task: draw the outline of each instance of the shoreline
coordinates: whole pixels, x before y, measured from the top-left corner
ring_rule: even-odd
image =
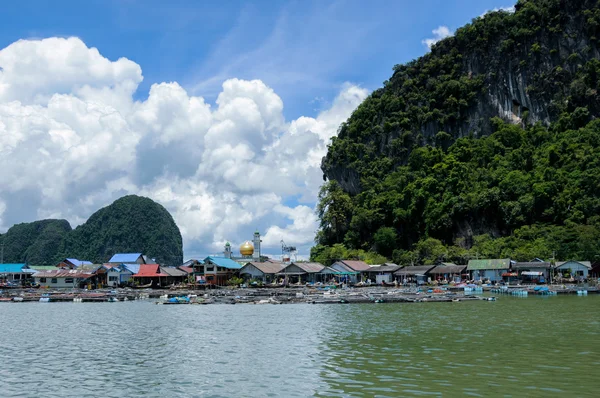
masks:
[[[88,290],[80,289],[5,289],[0,291],[0,303],[5,302],[113,302],[147,300],[156,300],[157,304],[293,304],[301,303],[316,304],[414,303],[427,302],[496,301],[496,296],[483,296],[483,293],[520,296],[539,295],[562,295],[567,294],[578,295],[599,294],[600,290],[597,286],[585,287],[563,285],[545,286],[505,286],[499,287],[487,286],[476,289],[452,286],[444,288],[436,287],[389,287],[379,286],[332,289],[328,287],[312,287],[300,286],[275,288],[271,287],[251,288],[222,288],[206,290],[180,289],[134,289],[128,288]]]

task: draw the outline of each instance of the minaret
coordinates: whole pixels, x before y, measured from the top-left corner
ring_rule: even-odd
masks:
[[[254,252],[253,255],[253,261],[258,262],[262,261],[261,260],[261,255],[260,242],[261,244],[260,234],[257,230],[254,234],[253,239]]]
[[[226,242],[224,250],[224,257],[227,258],[232,258],[232,253],[231,246],[229,242]]]

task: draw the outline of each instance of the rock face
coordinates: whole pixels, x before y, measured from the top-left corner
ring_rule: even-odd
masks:
[[[9,229],[6,234],[0,236],[0,241],[4,246],[4,262],[25,262],[35,265],[54,265],[66,257],[72,257],[99,263],[107,262],[113,254],[120,252],[140,252],[154,258],[156,262],[166,265],[179,265],[183,262],[182,241],[181,233],[168,211],[161,205],[147,198],[131,195],[119,199],[112,204],[99,210],[90,217],[87,222],[72,230],[67,220],[45,220],[16,225]]]
[[[600,112],[598,93],[588,87],[580,75],[590,61],[599,59],[600,13],[597,0],[520,0],[514,14],[502,11],[489,13],[457,31],[455,35],[436,44],[430,53],[405,65],[396,66],[394,74],[381,88],[372,93],[341,128],[338,137],[334,138],[322,165],[324,179],[337,180],[346,192],[356,196],[361,190],[361,178],[373,175],[369,168],[360,167],[364,160],[377,163],[377,171],[386,172],[406,163],[413,148],[425,145],[448,147],[457,138],[468,136],[484,136],[492,133],[491,118],[498,117],[508,122],[525,126],[537,123],[547,125],[558,120],[563,112],[575,112],[578,107],[587,106],[590,117],[596,117]]]

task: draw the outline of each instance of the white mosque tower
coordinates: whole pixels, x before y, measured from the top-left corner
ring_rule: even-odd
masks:
[[[224,250],[224,257],[227,258],[231,259],[232,257],[232,253],[231,244],[228,242],[226,242]]]
[[[257,262],[261,262],[261,243],[262,241],[260,237],[260,233],[257,231],[254,232],[253,241],[254,250],[253,257],[253,261]]]

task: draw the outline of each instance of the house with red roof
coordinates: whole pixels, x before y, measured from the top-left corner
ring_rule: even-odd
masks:
[[[135,284],[140,285],[151,285],[148,287],[159,287],[166,283],[168,274],[161,272],[160,265],[158,264],[140,264],[139,269],[137,273],[132,275],[132,278]]]

